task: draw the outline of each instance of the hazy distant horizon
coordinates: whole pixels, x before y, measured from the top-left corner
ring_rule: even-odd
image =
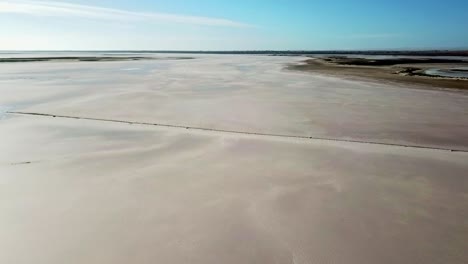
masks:
[[[0,52],[166,52],[233,52],[299,52],[305,52],[303,53],[311,52],[311,53],[315,52],[319,53],[328,52],[406,52],[410,52],[451,51],[468,51],[468,47],[463,48],[405,48],[383,49],[332,49],[328,50],[316,49],[262,49],[240,50],[194,50],[179,50],[149,49],[81,49],[64,49],[48,50],[44,49],[30,50],[25,49],[23,50],[10,50],[6,49],[4,50],[0,49]]]

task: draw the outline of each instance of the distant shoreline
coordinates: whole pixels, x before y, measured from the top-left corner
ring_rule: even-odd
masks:
[[[0,63],[10,63],[33,62],[68,62],[66,61],[73,62],[106,62],[127,61],[152,60],[181,60],[194,59],[191,57],[168,57],[164,58],[142,57],[106,57],[92,56],[88,56],[76,57],[69,56],[65,57],[26,57],[22,58],[22,57],[0,58]]]
[[[317,55],[365,55],[388,56],[459,56],[468,57],[468,49],[464,50],[453,50],[436,49],[432,50],[255,50],[233,51],[205,51],[201,50],[197,51],[193,50],[88,50],[90,51],[82,50],[49,50],[51,51],[43,50],[39,51],[29,50],[20,51],[16,50],[6,50],[0,51],[0,55],[3,53],[63,53],[71,52],[84,53],[88,52],[117,53],[161,53],[184,54],[219,54],[234,55],[238,54],[253,55],[263,55],[286,56]]]

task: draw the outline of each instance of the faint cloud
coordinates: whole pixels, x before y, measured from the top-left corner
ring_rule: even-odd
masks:
[[[171,14],[151,12],[136,12],[117,9],[85,5],[67,3],[52,1],[7,1],[0,2],[0,13],[9,13],[40,16],[59,17],[80,17],[82,18],[108,20],[147,21],[186,24],[212,26],[235,27],[250,27],[250,25],[243,23],[226,19],[197,16],[191,16],[176,14]]]

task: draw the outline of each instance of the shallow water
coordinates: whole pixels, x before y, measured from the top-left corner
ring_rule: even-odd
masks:
[[[468,67],[459,67],[461,68],[445,69],[430,69],[425,71],[425,75],[426,74],[434,76],[448,77],[453,78],[468,78]],[[461,71],[456,71],[459,70]]]

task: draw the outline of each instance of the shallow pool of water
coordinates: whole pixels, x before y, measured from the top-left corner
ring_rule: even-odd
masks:
[[[425,75],[426,74],[434,76],[438,76],[454,78],[468,78],[468,67],[459,67],[461,68],[445,69],[430,69],[425,71]]]

